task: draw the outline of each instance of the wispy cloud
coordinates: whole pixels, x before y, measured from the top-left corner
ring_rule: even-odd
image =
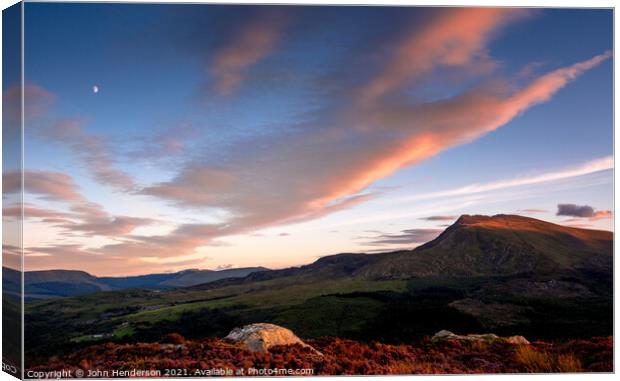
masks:
[[[443,215],[441,216],[434,216],[424,217],[420,218],[420,220],[433,221],[453,221],[457,219],[458,217],[459,216],[449,215]]]
[[[110,148],[103,138],[96,136],[85,131],[80,121],[75,119],[66,119],[57,123],[52,127],[42,131],[42,135],[51,140],[68,146],[75,155],[82,159],[92,174],[95,180],[102,184],[114,187],[126,191],[130,191],[136,188],[132,177],[123,171],[115,167],[115,161],[111,155]]]
[[[418,245],[430,241],[438,236],[442,231],[442,229],[406,229],[397,234],[382,234],[372,237],[359,237],[367,241],[362,244],[370,246],[404,245]]]
[[[86,131],[81,120],[76,118],[67,118],[59,120],[50,109],[55,101],[56,97],[53,93],[36,84],[26,84],[23,91],[27,119],[46,119],[44,124],[33,124],[30,128],[31,137],[42,138],[68,147],[78,158],[82,160],[92,174],[93,178],[101,184],[114,187],[126,192],[136,188],[131,176],[116,167],[116,161],[109,145],[103,137],[97,136]],[[9,88],[3,95],[3,102],[6,98],[11,110],[16,107],[19,112],[19,106],[13,106],[22,97],[19,89]],[[17,119],[18,115],[14,115],[9,117]]]
[[[19,127],[21,120],[21,106],[22,94],[24,98],[24,116],[27,122],[43,115],[54,101],[55,96],[44,88],[32,83],[27,83],[22,87],[17,85],[9,87],[3,93],[2,98],[4,112],[3,113],[3,122],[11,126],[15,126]]]
[[[154,223],[153,219],[124,216],[112,216],[99,204],[89,201],[79,193],[78,188],[71,177],[63,173],[44,171],[24,171],[25,182],[24,187],[24,193],[39,197],[43,200],[63,203],[68,205],[70,212],[59,211],[27,205],[23,209],[25,218],[37,218],[51,226],[55,226],[64,230],[88,236],[98,235],[103,236],[117,237],[131,233],[137,227]],[[21,173],[17,171],[7,171],[3,176],[3,191],[6,194],[21,192]],[[10,206],[3,209],[4,216],[15,217],[21,217],[21,206]]]
[[[175,157],[183,154],[191,141],[199,136],[197,129],[188,123],[180,123],[180,124],[164,130],[153,135],[152,133],[141,138],[143,144],[128,155],[133,158],[148,160],[164,160],[168,161]]]
[[[382,71],[361,90],[360,97],[364,103],[372,103],[396,88],[400,88],[415,79],[434,70],[439,66],[461,66],[474,65],[480,67],[494,67],[488,55],[486,44],[493,36],[495,31],[511,22],[528,15],[530,11],[523,9],[499,8],[463,8],[443,9],[419,31],[418,27],[398,44],[392,59],[388,61]]]
[[[547,213],[550,211],[543,209],[539,209],[533,208],[535,209],[521,209],[517,211],[520,213],[526,213],[530,214],[537,213]]]
[[[250,67],[266,57],[273,51],[281,37],[287,19],[285,13],[273,11],[259,15],[235,32],[232,37],[221,50],[217,52],[212,62],[212,72],[215,77],[215,88],[221,95],[229,95],[240,86]]]
[[[602,158],[596,159],[573,168],[517,178],[508,180],[502,180],[486,183],[473,184],[445,191],[426,193],[408,197],[407,200],[421,200],[450,197],[467,195],[492,191],[515,187],[545,183],[587,175],[601,171],[613,169],[614,167],[613,157],[609,156]]]

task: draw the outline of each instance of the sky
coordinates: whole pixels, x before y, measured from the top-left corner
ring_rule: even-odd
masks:
[[[415,247],[434,238],[462,214],[519,214],[569,226],[613,231],[612,11],[603,9],[328,7],[120,4],[60,4],[26,3],[25,8],[24,249],[26,270],[61,268],[84,270],[96,275],[132,275],[195,268],[215,269],[252,266],[279,268],[309,263],[322,256],[343,252],[376,252]],[[4,172],[5,194],[19,190],[18,170]],[[3,101],[15,99],[15,83],[3,87]],[[5,219],[18,216],[18,207],[5,202]]]

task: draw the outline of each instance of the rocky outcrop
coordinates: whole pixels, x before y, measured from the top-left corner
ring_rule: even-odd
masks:
[[[531,343],[522,336],[501,337],[494,334],[493,333],[479,334],[457,335],[447,330],[441,330],[435,334],[432,338],[432,340],[447,340],[468,341],[491,342],[500,340],[511,344],[520,345],[526,345]]]
[[[320,353],[310,346],[305,343],[290,330],[277,325],[266,323],[256,323],[233,329],[224,339],[242,343],[250,350],[254,352],[267,352],[272,346],[291,345],[299,345],[308,348],[319,355]]]

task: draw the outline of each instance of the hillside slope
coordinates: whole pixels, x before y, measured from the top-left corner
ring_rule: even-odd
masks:
[[[356,271],[355,276],[385,279],[437,276],[471,277],[478,276],[505,276],[523,274],[547,274],[560,271],[611,271],[613,267],[613,236],[612,232],[582,229],[563,226],[531,218],[515,215],[477,216],[464,215],[435,239],[411,251],[398,252],[381,255],[377,261]]]

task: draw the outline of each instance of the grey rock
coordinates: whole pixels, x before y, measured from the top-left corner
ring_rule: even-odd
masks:
[[[250,350],[254,352],[267,352],[272,346],[289,345],[293,345],[297,344],[309,348],[315,353],[320,354],[320,353],[297,337],[292,331],[283,327],[277,325],[266,323],[256,323],[233,329],[224,339],[242,343]]]

